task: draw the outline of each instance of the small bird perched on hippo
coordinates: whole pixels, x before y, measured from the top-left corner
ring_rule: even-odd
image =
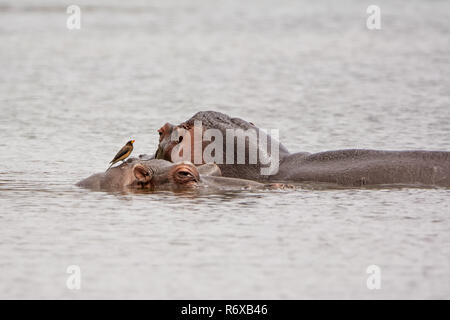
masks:
[[[112,167],[111,166],[120,161],[124,161],[127,157],[129,157],[133,150],[133,145],[135,141],[136,140],[129,140],[124,147],[123,146],[111,161],[110,160],[110,165],[107,170],[108,170]]]

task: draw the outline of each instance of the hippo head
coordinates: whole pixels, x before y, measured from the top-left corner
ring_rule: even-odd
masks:
[[[155,159],[163,159],[174,162],[183,161],[189,161],[197,165],[203,164],[212,161],[206,161],[203,157],[203,152],[207,146],[211,143],[211,138],[204,136],[205,131],[210,129],[215,130],[214,134],[220,133],[221,139],[225,144],[226,131],[236,129],[242,130],[257,129],[252,123],[236,118],[232,118],[220,112],[209,111],[197,112],[193,117],[177,126],[167,123],[158,130],[159,136],[159,143],[157,151],[155,155]],[[225,157],[226,145],[221,146],[223,154]],[[196,150],[201,151],[196,158],[195,154]],[[216,163],[223,163],[224,157],[223,157]]]
[[[77,183],[78,186],[92,189],[115,190],[127,188],[128,189],[165,190],[184,189],[194,188],[200,183],[200,174],[198,169],[192,164],[187,162],[183,162],[176,164],[163,160],[152,159],[150,160],[140,160],[133,158],[120,165],[112,168],[103,173],[97,173]],[[215,171],[210,168],[205,168],[205,173],[213,175]]]
[[[159,129],[159,143],[155,158],[167,160],[172,162],[189,161],[197,165],[201,165],[205,163],[217,163],[222,171],[223,176],[250,179],[259,179],[263,176],[277,174],[280,159],[290,154],[286,148],[275,139],[258,128],[252,123],[238,118],[234,118],[219,112],[207,111],[197,113],[186,121],[176,126],[167,123]]]

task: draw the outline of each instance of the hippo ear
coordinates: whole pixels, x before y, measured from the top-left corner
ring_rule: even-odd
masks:
[[[145,183],[149,182],[152,178],[152,172],[146,167],[141,164],[137,164],[133,169],[133,171],[134,175],[139,182]]]

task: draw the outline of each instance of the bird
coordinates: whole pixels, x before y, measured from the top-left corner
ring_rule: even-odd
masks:
[[[135,141],[136,140],[131,140],[127,142],[125,146],[120,149],[120,150],[110,162],[111,165],[108,167],[108,171],[110,169],[112,165],[113,165],[119,161],[123,161],[130,155],[133,150],[133,144]]]

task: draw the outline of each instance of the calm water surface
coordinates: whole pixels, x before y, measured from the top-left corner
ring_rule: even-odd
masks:
[[[252,121],[259,127],[280,129],[280,140],[292,151],[313,152],[344,148],[409,149],[450,150],[450,1],[377,1],[382,10],[382,31],[368,31],[365,26],[367,5],[357,1],[341,1],[339,6],[333,1],[231,1],[216,3],[208,1],[77,1],[82,10],[82,29],[77,31],[66,30],[66,1],[0,1],[0,298],[255,298],[293,299],[304,298],[450,298],[450,189],[428,189],[316,190],[309,188],[285,191],[241,191],[212,194],[138,194],[93,192],[73,186],[79,179],[103,170],[120,147],[131,137],[136,139],[134,155],[155,152],[158,128],[167,122],[179,123],[200,110],[217,110]],[[82,289],[74,292],[66,287],[68,265],[79,265],[82,273]],[[381,290],[368,290],[366,268],[374,263],[381,268]]]

